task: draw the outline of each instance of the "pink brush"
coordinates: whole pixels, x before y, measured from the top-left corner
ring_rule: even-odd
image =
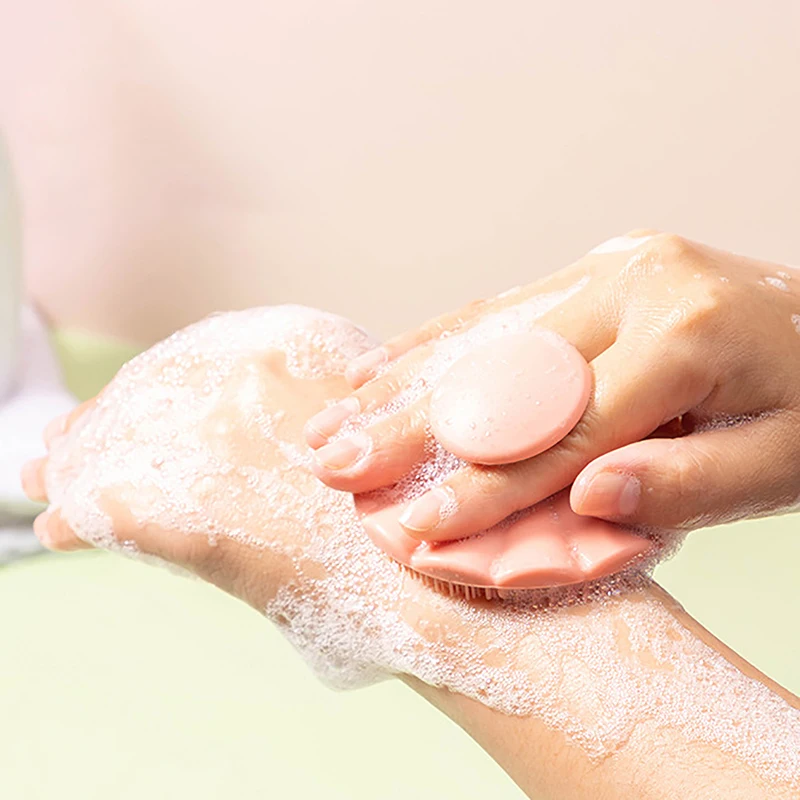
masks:
[[[385,491],[356,496],[356,508],[371,539],[394,559],[430,580],[436,588],[469,596],[501,597],[506,590],[551,587],[584,582],[616,572],[651,550],[654,543],[622,527],[597,519],[576,515],[570,508],[567,489],[534,506],[519,512],[475,536],[442,543],[422,542],[408,535],[398,521],[407,501],[392,502]],[[509,335],[475,349],[455,363],[438,383],[431,397],[430,415],[433,434],[446,449],[463,459],[482,464],[511,463],[538,455],[565,437],[584,413],[591,393],[592,375],[584,359],[572,345],[549,331]]]

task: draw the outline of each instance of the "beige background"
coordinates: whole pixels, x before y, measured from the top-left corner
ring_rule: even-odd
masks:
[[[661,227],[765,258],[800,263],[800,155],[800,5],[791,0],[574,3],[340,0],[0,0],[0,110],[23,191],[27,282],[57,323],[148,341],[213,309],[293,300],[337,310],[386,335],[468,299],[543,275],[613,234],[640,225]],[[520,793],[463,733],[396,682],[341,696],[319,687],[278,633],[242,605],[209,587],[97,553],[31,559],[0,571],[0,794],[16,800],[306,797],[387,800],[394,798],[520,798]],[[788,516],[699,532],[657,576],[688,610],[745,657],[796,693],[800,690],[800,657],[792,621],[799,615],[797,517]],[[73,342],[67,373],[95,389],[109,377],[106,349]]]
[[[288,4],[261,0],[0,0],[0,102],[23,186],[29,283],[56,320],[149,341],[212,309],[292,300],[336,310],[385,335],[472,298],[530,280],[567,263],[599,241],[635,226],[657,226],[763,258],[800,263],[800,5],[792,0],[646,3],[636,0],[572,3],[501,0],[492,3],[457,0],[294,0]]]

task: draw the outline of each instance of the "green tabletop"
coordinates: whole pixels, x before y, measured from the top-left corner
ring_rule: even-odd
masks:
[[[5,800],[113,800],[304,798],[390,799],[397,798],[519,798],[523,795],[461,730],[396,681],[352,693],[334,693],[318,684],[288,644],[255,612],[212,587],[100,552],[69,555],[42,555],[0,569],[0,796]],[[787,516],[707,530],[692,535],[677,557],[660,568],[656,577],[711,631],[780,683],[800,693],[800,662],[795,621],[800,613],[798,517]],[[97,391],[133,350],[69,331],[55,339],[70,387],[82,397]]]

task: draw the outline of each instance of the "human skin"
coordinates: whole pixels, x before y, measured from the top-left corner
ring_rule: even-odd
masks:
[[[321,485],[306,463],[293,462],[286,448],[303,449],[303,426],[310,413],[348,394],[341,357],[323,376],[300,376],[288,366],[288,351],[272,347],[235,357],[227,381],[198,424],[186,422],[188,405],[204,393],[203,377],[213,369],[214,356],[194,346],[188,382],[169,392],[180,357],[158,350],[126,368],[100,396],[47,426],[48,457],[27,466],[22,479],[30,498],[48,502],[56,491],[59,504],[38,517],[34,527],[43,544],[60,551],[84,549],[92,541],[149,555],[189,571],[235,595],[262,613],[286,585],[291,583],[301,602],[319,592],[327,567],[308,555],[338,533],[336,516],[354,515],[346,496]],[[353,583],[329,601],[351,608],[366,596],[373,619],[360,620],[368,627],[388,613],[399,613],[429,646],[437,668],[459,674],[477,667],[466,655],[474,649],[501,663],[510,662],[534,679],[551,660],[560,675],[557,688],[540,710],[517,716],[447,688],[423,683],[411,670],[399,676],[470,733],[532,798],[631,798],[791,798],[800,790],[800,771],[791,748],[800,731],[792,727],[781,752],[767,754],[783,772],[778,778],[746,756],[745,742],[722,745],[713,734],[693,734],[680,723],[657,722],[644,684],[621,699],[618,675],[645,675],[645,681],[666,681],[666,694],[691,704],[696,688],[691,667],[680,651],[706,642],[704,679],[717,686],[715,719],[737,718],[743,708],[776,705],[777,716],[765,722],[778,728],[785,713],[800,706],[795,698],[755,670],[700,627],[665,592],[647,578],[636,579],[604,599],[589,599],[552,610],[539,602],[521,603],[500,650],[492,646],[494,624],[503,606],[442,597],[418,579],[397,569],[390,587],[378,585],[367,561]],[[635,724],[601,757],[545,719],[546,714],[564,710],[599,731],[604,720],[601,709],[624,701],[630,704]],[[80,506],[79,494],[95,481],[100,505],[112,522],[110,539],[102,539],[90,518],[82,519],[76,532],[67,520],[66,508]],[[204,526],[176,499],[173,506],[141,478],[152,467],[174,469],[175,483],[167,484],[168,498],[187,497],[202,487]],[[573,660],[562,636],[577,631],[586,646],[604,654],[600,670]],[[208,474],[191,460],[199,443],[225,455],[230,469]],[[272,469],[280,480],[267,491],[254,491],[246,476],[251,465]],[[333,362],[324,342],[301,331],[295,335],[323,366]],[[102,458],[122,442],[127,450],[121,474],[111,474]],[[154,450],[146,429],[162,425],[178,434]],[[545,614],[558,635],[550,641],[531,635]],[[258,435],[256,409],[273,420],[274,436]],[[311,531],[306,524],[308,507],[322,509],[318,527]],[[439,643],[456,636],[459,646],[441,650]],[[637,632],[645,634],[646,646],[634,646]],[[293,550],[300,552],[300,560],[285,557]],[[722,691],[733,679],[735,692]]]
[[[800,375],[794,366],[800,362],[800,275],[792,269],[723,252],[674,235],[635,230],[593,250],[571,266],[543,280],[451,313],[391,340],[351,364],[347,374],[356,391],[347,400],[346,411],[367,413],[391,403],[403,388],[414,382],[442,338],[470,329],[497,312],[511,309],[547,292],[579,288],[536,322],[570,340],[589,362],[595,384],[585,414],[569,434],[543,454],[508,465],[464,465],[437,488],[407,506],[399,520],[410,536],[433,541],[460,538],[480,531],[572,484],[571,501],[574,512],[629,524],[683,531],[794,508],[800,497]],[[346,417],[329,411],[309,421],[309,443],[317,449],[316,475],[332,487],[356,493],[393,483],[431,442],[428,406],[432,386],[412,403],[384,417],[358,435],[361,450],[341,459],[346,438],[328,444]]]

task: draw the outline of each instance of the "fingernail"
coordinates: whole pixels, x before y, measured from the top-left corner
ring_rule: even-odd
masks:
[[[410,504],[400,516],[399,521],[402,526],[412,532],[421,533],[428,531],[437,526],[445,516],[449,506],[454,506],[455,500],[451,490],[444,487],[439,487],[425,494]]]
[[[304,428],[306,439],[310,447],[316,449],[322,447],[340,428],[344,421],[360,410],[359,400],[355,397],[351,396],[321,411],[309,419]]]
[[[353,465],[367,454],[371,445],[371,441],[368,435],[362,432],[350,437],[325,445],[316,451],[316,459],[323,467],[332,470],[341,470]]]
[[[636,477],[615,472],[605,471],[597,474],[591,479],[579,498],[575,509],[576,513],[589,516],[620,516],[624,517],[633,514],[637,509],[641,494],[641,483]]]
[[[388,360],[388,354],[382,346],[361,355],[350,362],[345,371],[345,379],[355,388],[356,388],[371,378],[376,370]]]

